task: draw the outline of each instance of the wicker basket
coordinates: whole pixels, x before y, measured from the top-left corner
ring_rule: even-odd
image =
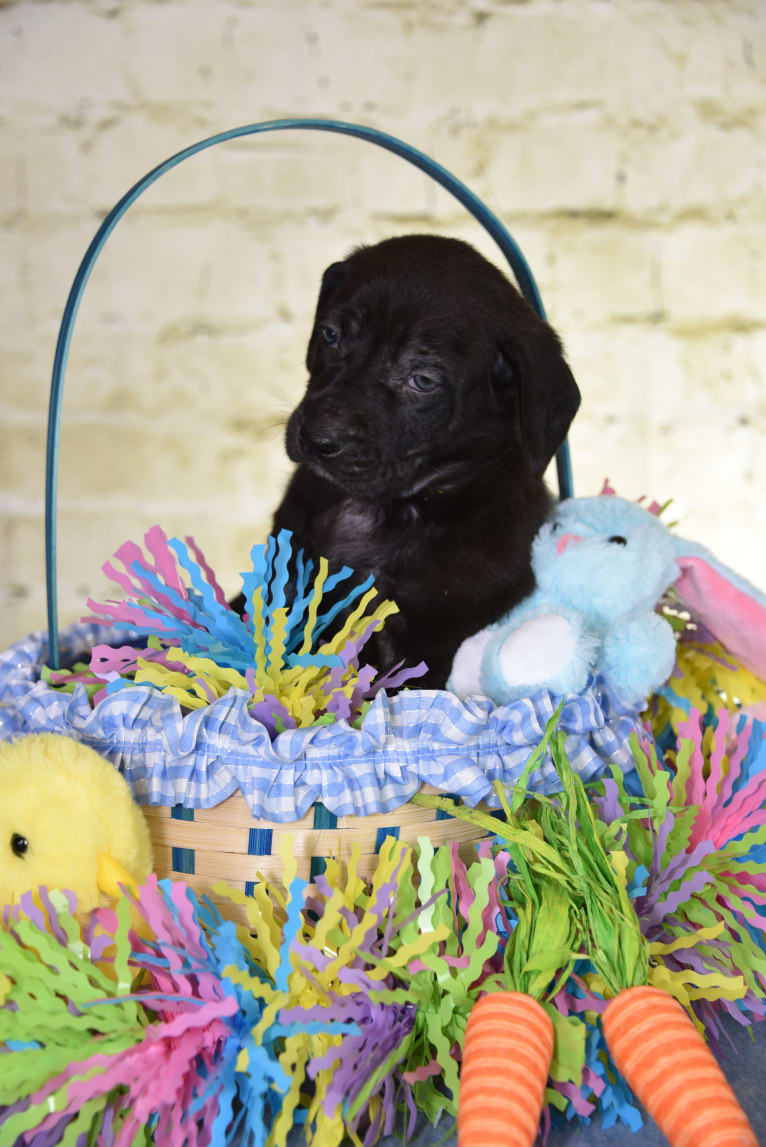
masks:
[[[198,811],[181,806],[147,808],[158,875],[183,878],[198,890],[210,895],[219,880],[245,890],[259,877],[278,882],[281,874],[279,843],[289,833],[299,862],[299,875],[309,880],[322,870],[327,857],[347,858],[355,844],[361,845],[360,872],[372,871],[381,841],[390,834],[410,843],[427,834],[434,844],[454,841],[469,848],[483,835],[476,827],[437,811],[407,804],[386,815],[339,818],[317,803],[302,821],[289,825],[254,819],[244,799],[237,793],[210,810]],[[82,293],[98,254],[118,221],[139,195],[166,171],[205,148],[238,137],[272,131],[301,129],[336,132],[368,141],[405,159],[433,178],[465,206],[497,243],[529,303],[545,317],[535,282],[518,247],[498,219],[464,185],[434,161],[391,136],[357,125],[309,119],[297,119],[254,124],[215,135],[174,155],[138,182],[106,216],[82,261],[68,299],[59,334],[52,377],[47,452],[46,493],[46,567],[48,594],[49,664],[59,665],[59,640],[56,581],[56,512],[59,426],[64,377],[70,340]],[[562,495],[572,494],[567,443],[557,454],[558,480]]]
[[[255,819],[241,794],[234,794],[215,808],[203,810],[164,806],[144,808],[153,844],[155,868],[158,875],[181,879],[219,905],[224,915],[245,921],[245,913],[215,893],[215,885],[221,881],[248,894],[255,880],[260,879],[280,884],[282,872],[280,846],[286,836],[291,841],[291,849],[297,860],[297,876],[309,881],[324,871],[327,858],[348,859],[356,846],[360,849],[357,871],[362,875],[372,875],[383,839],[390,836],[411,845],[420,837],[428,837],[434,846],[450,842],[457,843],[466,855],[474,852],[474,844],[486,835],[478,827],[440,811],[408,803],[385,815],[337,817],[317,802],[302,820],[287,824]],[[423,786],[422,793],[437,793],[431,786]]]

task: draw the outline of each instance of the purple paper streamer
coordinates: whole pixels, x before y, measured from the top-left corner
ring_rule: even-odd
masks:
[[[582,1095],[578,1087],[573,1082],[563,1082],[550,1080],[549,1085],[551,1086],[568,1100],[578,1115],[585,1117],[589,1117],[596,1109],[595,1105],[586,1100]]]

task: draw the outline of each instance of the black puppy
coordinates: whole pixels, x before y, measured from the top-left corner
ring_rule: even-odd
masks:
[[[530,544],[549,511],[550,497],[541,478],[578,408],[580,396],[556,335],[498,270],[464,242],[427,235],[411,235],[359,249],[324,273],[307,358],[309,388],[286,425],[287,454],[298,464],[274,519],[274,529],[288,528],[309,553],[375,576],[377,589],[398,603],[401,613],[387,621],[370,661],[381,670],[404,658],[410,665],[425,659],[430,673],[417,684],[441,688],[445,683],[461,640],[497,619],[535,587],[530,561]]]

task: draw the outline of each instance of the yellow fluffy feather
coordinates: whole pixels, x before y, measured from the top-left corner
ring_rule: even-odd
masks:
[[[123,777],[114,766],[86,745],[56,734],[34,734],[0,744],[0,905],[16,902],[22,893],[44,885],[50,888],[69,889],[77,893],[80,915],[109,904],[118,892],[117,883],[141,884],[153,867],[148,826]]]

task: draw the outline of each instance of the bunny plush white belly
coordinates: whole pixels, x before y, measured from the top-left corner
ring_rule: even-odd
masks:
[[[578,692],[584,688],[595,663],[599,646],[598,639],[585,631],[582,617],[571,611],[546,612],[544,606],[542,612],[523,609],[510,614],[501,625],[488,628],[468,639],[461,645],[453,663],[449,687],[462,698],[477,691],[491,697],[499,704],[537,692],[543,685],[555,692]]]

